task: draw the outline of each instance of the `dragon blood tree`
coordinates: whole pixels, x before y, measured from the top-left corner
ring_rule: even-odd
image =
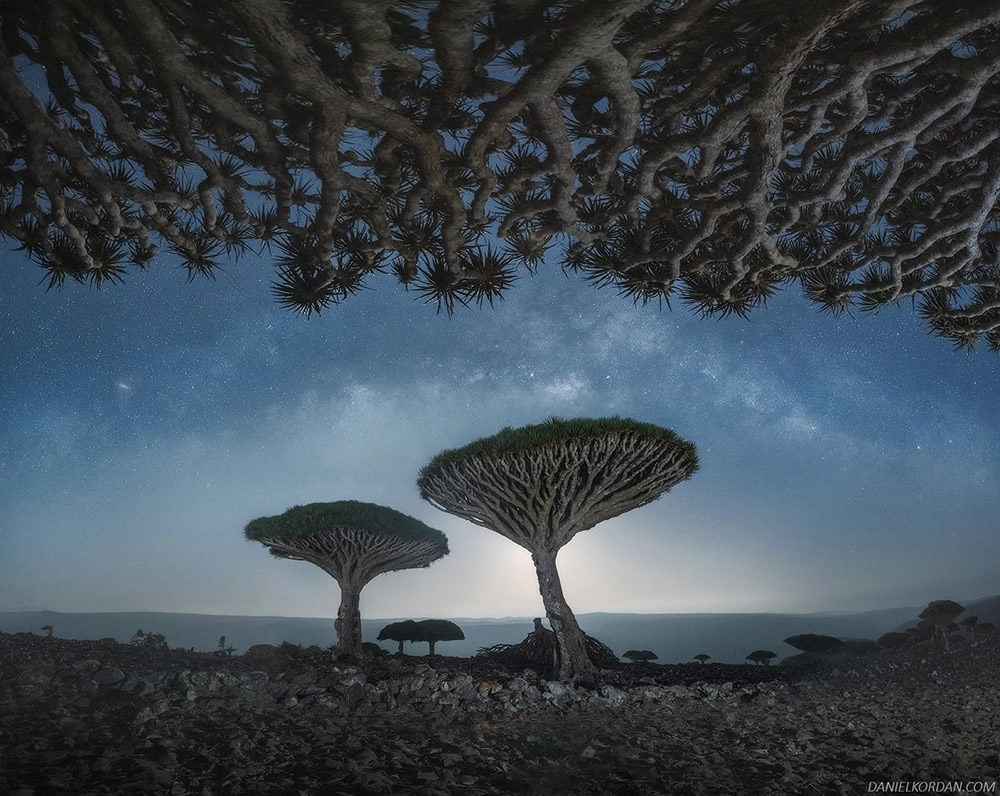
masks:
[[[378,641],[388,640],[398,642],[398,654],[402,656],[404,653],[403,646],[405,641],[414,641],[417,634],[416,623],[414,620],[404,620],[402,621],[388,624],[381,629],[377,637]]]
[[[575,536],[603,521],[652,502],[676,484],[689,478],[699,467],[695,447],[668,429],[629,419],[612,417],[597,419],[551,419],[545,423],[502,431],[459,448],[438,453],[421,471],[417,483],[422,497],[438,508],[496,532],[527,549],[532,554],[545,610],[555,635],[560,679],[595,678],[597,671],[587,652],[585,637],[565,599],[556,565],[557,552]]]
[[[948,637],[949,627],[965,610],[964,606],[952,600],[934,600],[919,614],[919,618],[933,627],[936,634],[940,636],[945,645],[950,646]]]
[[[415,632],[412,641],[419,642],[425,642],[429,644],[429,656],[434,656],[436,643],[442,641],[465,640],[464,631],[456,624],[448,620],[438,619],[425,619],[414,623]]]
[[[245,538],[264,544],[275,557],[312,562],[336,579],[341,589],[341,600],[335,625],[338,640],[336,654],[359,656],[361,652],[360,592],[378,574],[411,568],[426,567],[449,552],[445,535],[410,516],[380,505],[355,501],[339,501],[292,507],[280,515],[254,519],[245,526]]]

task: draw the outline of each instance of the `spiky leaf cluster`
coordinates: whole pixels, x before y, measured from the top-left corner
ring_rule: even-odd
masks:
[[[911,298],[931,331],[966,349],[981,343],[1000,350],[1000,138],[1000,7],[992,0],[850,0],[802,5],[801,0],[579,3],[439,2],[366,4],[271,0],[201,4],[193,0],[5,1],[0,42],[0,231],[43,268],[46,285],[118,283],[166,250],[177,255],[191,277],[209,274],[258,243],[276,250],[273,291],[280,304],[309,316],[346,299],[382,270],[445,312],[502,298],[521,269],[532,271],[548,257],[635,302],[669,306],[674,297],[704,316],[746,315],[792,283],[829,312],[873,311]]]

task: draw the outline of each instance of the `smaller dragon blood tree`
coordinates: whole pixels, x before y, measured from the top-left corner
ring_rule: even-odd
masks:
[[[281,515],[257,518],[246,524],[245,538],[264,544],[275,557],[311,562],[332,576],[341,588],[341,600],[335,625],[337,636],[336,653],[342,656],[360,656],[362,650],[360,596],[362,588],[379,574],[413,568],[426,567],[449,552],[445,535],[410,516],[380,505],[355,501],[341,501],[292,507]]]
[[[946,647],[950,646],[948,635],[951,630],[950,626],[965,610],[964,606],[952,600],[934,600],[919,614],[919,618],[933,627],[934,633],[942,639]]]

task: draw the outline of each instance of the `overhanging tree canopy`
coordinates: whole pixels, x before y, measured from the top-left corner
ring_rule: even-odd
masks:
[[[375,271],[385,270],[440,307],[502,298],[520,269],[532,270],[553,248],[564,266],[640,302],[679,299],[705,314],[746,314],[782,286],[798,282],[808,296],[829,310],[866,309],[913,297],[931,329],[965,347],[982,339],[1000,349],[1000,268],[998,264],[1000,168],[1000,4],[988,0],[839,0],[802,4],[800,0],[559,2],[528,0],[401,0],[386,3],[231,0],[206,5],[189,0],[5,0],[0,52],[0,230],[45,269],[49,283],[121,281],[129,266],[147,267],[163,246],[179,255],[191,274],[211,274],[224,257],[237,257],[255,240],[275,245],[277,300],[308,315],[356,293]]]
[[[318,566],[336,579],[341,589],[341,600],[335,624],[338,654],[358,656],[361,652],[360,592],[378,574],[410,568],[426,567],[449,552],[445,535],[409,516],[384,506],[356,501],[339,501],[295,506],[280,515],[257,518],[248,523],[244,531],[247,539],[260,542],[276,557],[308,561]]]
[[[695,446],[668,429],[626,418],[611,417],[596,419],[552,419],[544,423],[516,429],[509,428],[460,448],[441,452],[422,469],[417,482],[421,496],[436,507],[505,536],[531,552],[543,601],[556,641],[561,678],[592,677],[596,670],[587,652],[585,637],[564,597],[556,565],[556,553],[577,534],[601,522],[654,501],[678,483],[691,477],[699,466]]]

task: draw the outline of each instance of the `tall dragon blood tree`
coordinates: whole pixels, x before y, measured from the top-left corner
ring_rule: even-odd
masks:
[[[438,453],[421,471],[417,482],[422,497],[438,508],[496,532],[527,549],[532,554],[544,607],[555,635],[560,679],[593,679],[598,671],[588,655],[584,634],[566,601],[556,565],[557,552],[577,534],[603,521],[652,502],[676,484],[691,477],[699,466],[695,446],[664,427],[612,416],[598,419],[551,419],[545,423],[502,431],[459,448]]]
[[[275,557],[312,562],[336,579],[341,589],[341,600],[335,625],[338,655],[360,656],[362,643],[360,605],[360,594],[365,585],[379,574],[411,568],[426,567],[449,552],[445,535],[410,516],[380,505],[355,501],[327,502],[291,507],[281,515],[257,518],[247,524],[244,531],[246,538],[264,544]]]

